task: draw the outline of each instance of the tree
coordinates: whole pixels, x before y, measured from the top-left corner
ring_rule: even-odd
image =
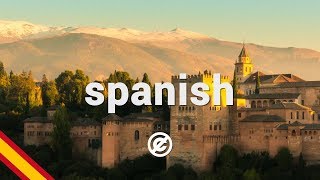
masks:
[[[45,74],[44,74],[42,79],[41,88],[41,94],[43,103],[43,107],[46,108],[47,108],[56,104],[58,100],[58,91],[56,87],[56,85],[54,81],[48,81],[48,80]]]
[[[86,76],[82,70],[76,70],[74,74],[72,71],[66,71],[60,74],[56,79],[56,83],[60,97],[60,102],[61,102],[65,103],[68,108],[75,110],[83,110],[85,103],[84,104],[85,88],[88,83],[89,83],[89,79],[87,75]]]
[[[0,77],[4,76],[5,74],[6,76],[5,68],[4,70],[4,65],[0,60]]]
[[[221,149],[214,166],[217,168],[218,172],[218,176],[222,179],[232,180],[236,179],[237,175],[238,156],[238,152],[233,146],[229,145],[224,145]]]
[[[4,69],[4,66],[2,62],[0,60],[0,104],[4,104],[7,102],[8,94],[9,96],[10,81]]]
[[[129,92],[129,96],[131,96],[132,95],[134,91],[131,90],[135,82],[135,80],[131,78],[128,72],[120,71],[114,71],[114,73],[111,73],[106,81],[104,81],[106,87],[107,87],[107,83],[116,83],[121,82],[125,84],[128,88]],[[125,105],[118,107],[116,107],[116,114],[120,116],[124,116],[134,112],[141,112],[141,107],[134,106],[132,103],[130,97],[128,101]],[[121,97],[121,91],[118,89],[116,89],[115,93],[115,97],[116,99],[120,99]]]
[[[31,71],[27,74],[24,70],[21,74],[17,75],[12,74],[10,78],[10,84],[8,100],[13,109],[21,113],[25,113],[24,108],[26,108],[26,106],[31,109],[39,106],[42,105],[41,96],[41,90],[35,83],[33,79]]]
[[[135,81],[135,83],[139,83],[140,81],[138,77],[137,77]]]
[[[257,72],[256,80],[255,89],[255,94],[259,94],[260,92],[260,86],[261,84],[260,79],[259,72]]]
[[[233,83],[232,87],[233,85],[233,93],[235,99],[237,96],[238,89],[238,85],[236,75],[236,71],[234,71],[233,80],[232,84]]]
[[[29,93],[27,93],[26,100],[26,104],[24,108],[25,112],[25,115],[28,116],[30,111],[30,106]]]
[[[299,159],[296,171],[295,172],[295,177],[297,177],[297,179],[303,179],[307,178],[305,176],[305,169],[306,163],[302,155],[302,153],[301,154],[300,152]]]
[[[246,180],[260,180],[260,176],[259,175],[256,171],[255,169],[248,169],[248,171],[247,169],[243,175],[243,179]]]
[[[293,158],[292,154],[291,154],[289,149],[287,148],[280,148],[276,156],[275,157],[276,162],[278,166],[281,169],[279,170],[287,171],[285,170],[290,170],[292,164]]]
[[[143,82],[149,85],[149,87],[153,90],[151,91],[154,92],[153,86],[152,86],[147,73],[144,73],[143,76],[142,82]],[[152,106],[143,106],[143,110],[147,112],[152,112],[152,108],[153,110]],[[152,97],[154,97],[154,93],[153,93],[152,93]]]
[[[42,81],[42,83],[48,82],[48,78],[47,80],[46,74],[43,74]]]
[[[150,86],[151,86],[151,82],[150,81],[147,73],[144,73],[143,76],[142,82],[146,83]]]
[[[66,70],[67,71],[62,72],[55,80],[57,87],[57,89],[59,93],[59,100],[61,104],[62,102],[67,105],[70,103],[71,99],[72,92],[71,87],[71,86],[70,82],[72,81],[73,73],[74,72],[70,71]]]
[[[69,120],[66,108],[64,106],[60,106],[56,111],[54,115],[53,125],[54,127],[52,134],[52,146],[53,150],[57,153],[59,159],[63,160],[64,159],[70,159],[71,157],[72,145],[72,141],[70,137],[70,134],[71,124]]]

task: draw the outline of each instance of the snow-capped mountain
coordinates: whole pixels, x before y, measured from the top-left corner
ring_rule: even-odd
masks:
[[[18,40],[23,39],[33,39],[49,37],[60,35],[67,33],[83,33],[115,38],[127,41],[181,41],[187,39],[207,39],[211,37],[193,32],[177,28],[168,32],[161,32],[157,31],[153,32],[147,32],[126,28],[110,28],[88,27],[50,27],[42,25],[38,25],[31,23],[23,21],[6,21],[0,20],[0,39],[10,39],[10,41]]]
[[[82,69],[89,75],[91,79],[100,79],[107,76],[116,69],[129,72],[134,77],[140,77],[146,71],[155,82],[166,80],[170,80],[171,75],[183,72],[192,74],[207,69],[227,75],[232,76],[235,61],[242,47],[242,43],[223,41],[206,36],[201,34],[180,29],[175,29],[168,32],[147,32],[125,28],[72,27],[52,27],[40,25],[19,21],[0,21],[0,42],[12,42],[10,43],[0,43],[0,59],[5,65],[6,70],[17,72],[32,70],[36,79],[41,79],[43,73],[52,78],[56,77],[59,73],[67,69],[69,70]],[[262,71],[266,73],[293,73],[303,78],[310,80],[317,80],[315,74],[320,66],[320,52],[308,49],[298,48],[285,48],[269,47],[253,44],[247,44],[246,46],[254,63],[254,69]]]
[[[161,32],[157,31],[153,32],[147,32],[126,28],[106,28],[84,27],[78,27],[80,28],[76,28],[73,30],[69,32],[72,33],[80,33],[93,34],[107,37],[111,37],[127,41],[181,41],[187,39],[205,39],[209,38],[208,36],[193,32],[184,30],[179,28],[177,28],[168,32]]]
[[[24,38],[31,35],[51,30],[48,27],[40,25],[36,25],[28,22],[22,21],[10,21],[0,20],[0,36],[3,37],[8,38],[12,38],[19,39]]]

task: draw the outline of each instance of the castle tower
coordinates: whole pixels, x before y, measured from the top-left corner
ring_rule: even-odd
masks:
[[[116,115],[112,114],[110,114],[101,121],[103,121],[102,128],[102,161],[101,163],[102,167],[106,167],[111,168],[117,165],[120,161],[120,146],[119,148],[120,142],[120,132],[121,118]]]
[[[202,75],[200,71],[198,75],[188,75],[182,76],[172,76],[172,83],[175,87],[175,94],[179,94],[180,88],[180,83],[186,83],[186,91],[187,101],[186,105],[179,105],[180,96],[176,96],[176,105],[170,107],[170,136],[172,139],[174,145],[172,151],[167,157],[167,168],[177,163],[188,166],[190,165],[197,171],[207,170],[211,168],[212,161],[211,160],[208,166],[208,159],[211,159],[211,155],[216,154],[213,152],[216,148],[205,148],[204,139],[205,136],[215,136],[228,134],[228,109],[224,106],[225,100],[221,101],[221,106],[213,106],[213,102],[209,102],[207,105],[201,106],[195,106],[189,99],[194,96],[191,91],[192,85],[196,83],[201,82],[208,84],[211,90],[205,92],[208,93],[212,101],[213,87],[213,74],[209,71],[205,71]],[[221,76],[221,82],[225,82],[229,81],[228,76]],[[222,89],[221,95],[223,99],[225,99],[225,93]],[[210,158],[207,158],[209,154]]]
[[[237,79],[236,79],[238,83],[240,83],[244,82],[249,75],[253,72],[253,65],[251,60],[246,49],[245,45],[243,43],[243,47],[239,55],[237,61],[236,59],[235,68],[235,75]]]

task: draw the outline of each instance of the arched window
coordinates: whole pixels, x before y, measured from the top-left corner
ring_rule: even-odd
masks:
[[[291,119],[293,119],[293,112],[291,112]]]
[[[257,102],[257,108],[261,108],[262,106],[262,104],[260,100],[258,101]]]
[[[270,102],[268,102],[272,105],[276,103],[275,102],[274,100],[270,100]]]
[[[305,119],[305,112],[302,112],[302,119]]]
[[[251,103],[251,108],[256,108],[256,103],[257,102],[253,101]]]
[[[267,100],[264,100],[263,103],[263,107],[268,107],[268,103]]]
[[[292,130],[292,136],[296,136],[296,131],[294,130]]]
[[[299,111],[297,111],[296,114],[296,119],[299,119]]]
[[[134,134],[134,138],[135,140],[139,140],[139,131],[137,129]]]

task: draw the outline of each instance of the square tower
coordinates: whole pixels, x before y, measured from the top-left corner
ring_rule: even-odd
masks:
[[[253,65],[250,57],[249,56],[245,46],[244,44],[243,47],[239,55],[237,61],[236,59],[235,68],[235,77],[237,81],[237,82],[241,83],[245,81],[250,74],[252,74],[253,70]]]

